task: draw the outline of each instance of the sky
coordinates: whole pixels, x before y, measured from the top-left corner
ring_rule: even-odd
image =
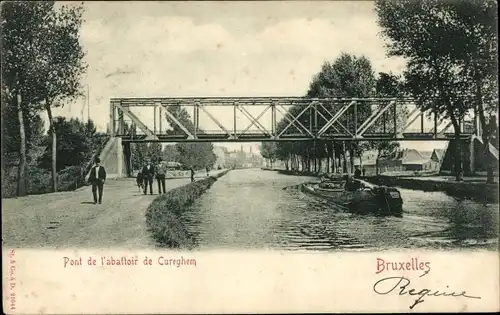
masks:
[[[87,54],[85,60],[90,66],[83,82],[88,88],[90,111],[90,118],[96,122],[99,130],[106,131],[109,114],[109,98],[114,97],[262,96],[302,96],[306,93],[313,75],[317,73],[325,61],[333,61],[343,52],[369,58],[376,73],[381,71],[399,73],[405,68],[404,59],[386,57],[385,42],[380,35],[372,2],[357,1],[229,2],[98,2],[84,2],[85,12],[81,33],[81,42]],[[82,99],[56,110],[55,115],[88,119],[86,101]],[[229,129],[232,125],[232,110],[216,108],[211,112]],[[135,112],[148,126],[152,125],[152,111]],[[432,149],[427,142],[410,142],[402,145],[419,149]],[[199,121],[201,127],[211,131],[215,129],[206,118]],[[223,144],[231,149],[240,149],[240,144]],[[240,115],[238,119],[246,126],[245,118]],[[432,147],[445,147],[435,141]],[[260,111],[256,109],[251,113],[257,115]],[[256,149],[259,144],[252,144]]]

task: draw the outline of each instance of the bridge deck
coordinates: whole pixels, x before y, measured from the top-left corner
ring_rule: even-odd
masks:
[[[99,205],[92,205],[92,195],[90,187],[84,187],[72,192],[63,192],[40,195],[33,195],[20,198],[4,199],[2,203],[3,235],[4,245],[13,247],[34,248],[46,247],[51,248],[85,247],[92,248],[154,248],[154,244],[147,230],[145,220],[145,212],[149,204],[158,196],[156,182],[153,187],[155,195],[143,195],[136,186],[133,177],[124,179],[111,179],[106,182],[103,195],[103,203]],[[181,186],[190,182],[189,178],[167,180],[167,190]],[[198,173],[196,177],[201,179],[206,173]]]

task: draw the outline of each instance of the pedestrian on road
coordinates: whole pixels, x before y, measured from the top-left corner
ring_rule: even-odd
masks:
[[[359,179],[361,176],[361,169],[360,171],[359,166],[357,166],[355,167],[354,178]]]
[[[158,186],[158,190],[159,194],[166,193],[166,182],[165,184],[166,176],[166,166],[164,162],[163,162],[161,158],[159,158],[159,162],[157,168],[157,173],[156,171],[157,177],[156,175]]]
[[[150,194],[153,195],[153,181],[155,173],[154,167],[150,159],[149,160],[148,158],[147,163],[144,167],[143,166],[142,173],[144,180],[144,194],[147,195],[147,190],[149,184],[149,186]]]
[[[193,168],[191,165],[190,169],[191,175],[191,182],[194,182],[195,181],[194,177],[195,173]]]
[[[209,168],[207,165],[206,168],[207,178],[209,175]]]
[[[101,204],[102,202],[103,188],[106,178],[106,172],[104,167],[100,165],[100,157],[95,157],[95,164],[91,170],[89,177],[89,181],[92,185],[92,189],[94,204],[98,203]],[[98,196],[97,194],[98,191]]]
[[[365,177],[366,170],[364,169],[366,168],[362,168],[362,176]]]

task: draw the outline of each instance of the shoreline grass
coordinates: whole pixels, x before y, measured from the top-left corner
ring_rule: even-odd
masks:
[[[175,249],[192,249],[195,245],[193,239],[182,222],[181,217],[182,213],[190,206],[194,203],[194,201],[210,188],[218,179],[228,173],[229,169],[220,173],[171,190],[155,198],[146,211],[146,222],[148,229],[158,246]]]

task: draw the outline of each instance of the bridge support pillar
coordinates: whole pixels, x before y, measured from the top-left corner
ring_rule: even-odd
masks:
[[[123,165],[127,163],[125,159],[124,148],[122,144],[122,139],[119,137],[111,137],[101,152],[99,156],[101,160],[101,164],[105,167],[108,175],[107,177],[110,178],[126,177],[127,175],[126,169]]]
[[[117,137],[116,140],[115,148],[117,156],[117,161],[116,159],[117,167],[117,173],[118,177],[123,177],[124,173],[123,165],[124,159],[123,148],[122,143],[122,139],[119,137]]]
[[[123,145],[123,152],[124,156],[125,168],[126,176],[128,177],[132,177],[133,175],[131,155],[131,146],[130,142],[124,142]]]

